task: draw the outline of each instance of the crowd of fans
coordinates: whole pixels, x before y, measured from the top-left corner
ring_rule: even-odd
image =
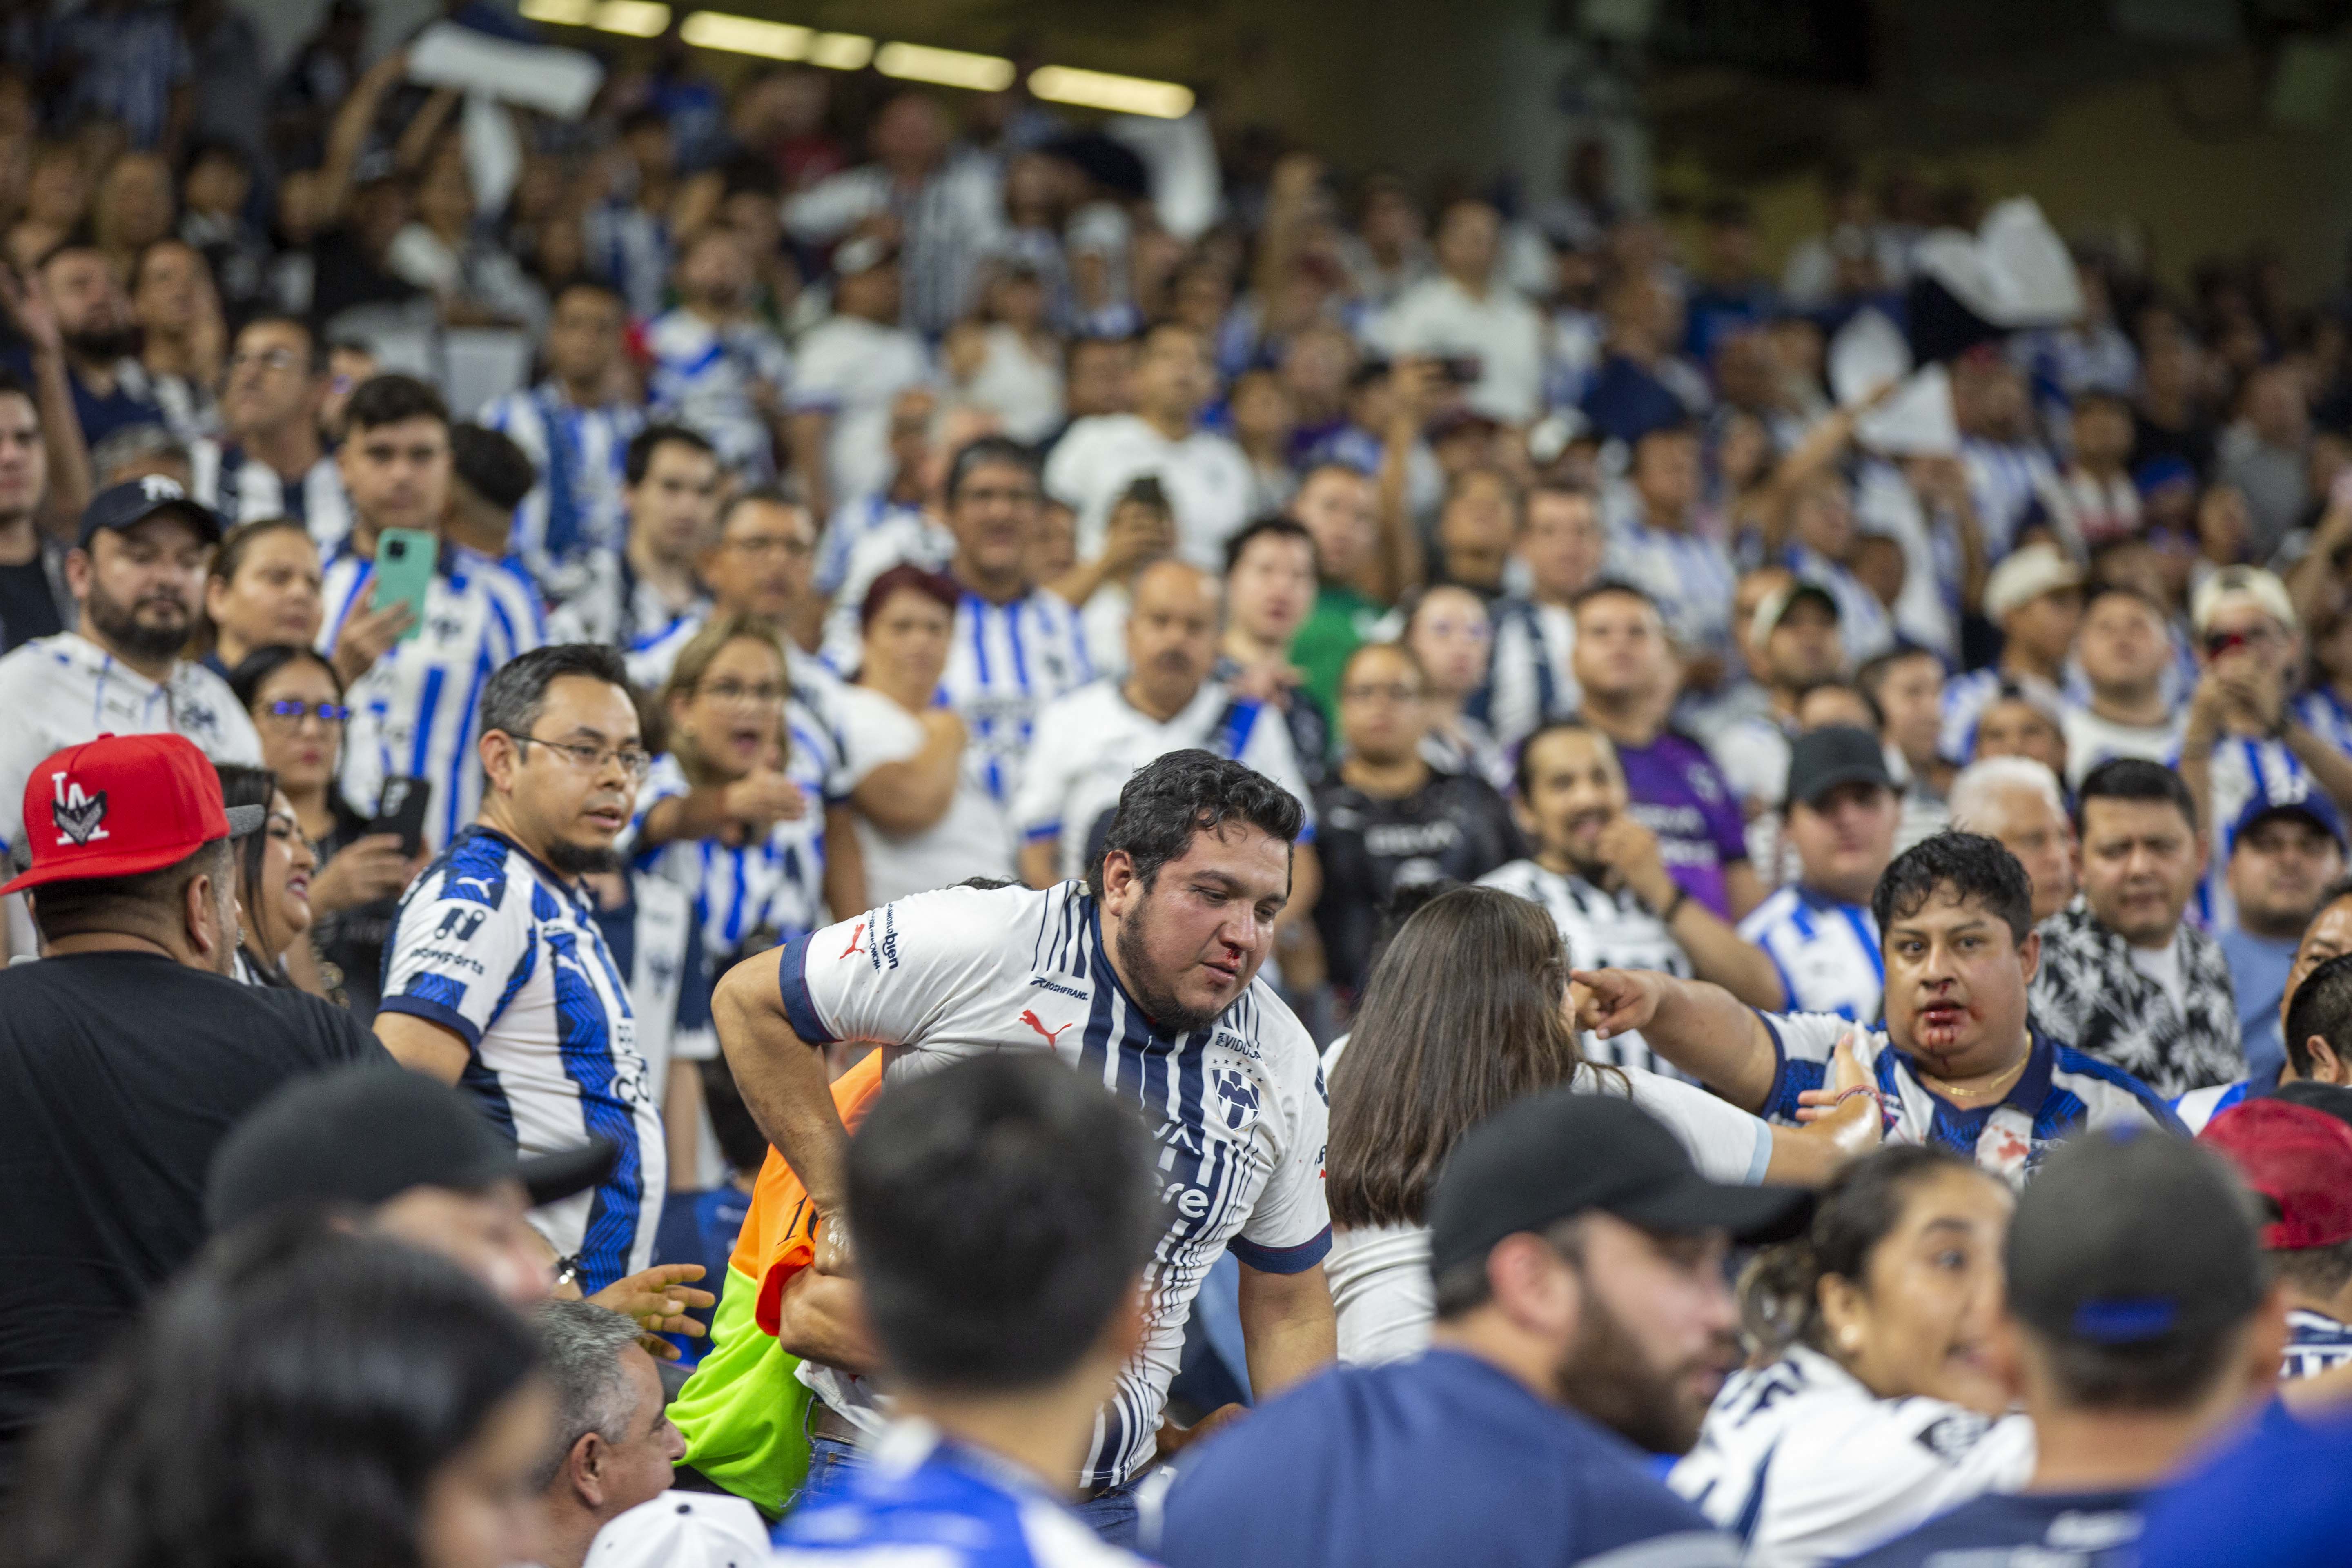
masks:
[[[2352,310],[2291,300],[2259,247],[2169,288],[2112,239],[2075,246],[2071,320],[1980,338],[1945,362],[1949,439],[1888,437],[1886,389],[1833,392],[1849,329],[1915,315],[1933,247],[1980,217],[1969,189],[1832,174],[1829,224],[1771,275],[1736,200],[1672,226],[1622,201],[1597,142],[1538,201],[1438,191],[1188,119],[1087,124],[1013,88],[956,99],[802,65],[716,78],[673,34],[614,60],[574,119],[411,79],[425,40],[370,58],[350,0],[273,77],[252,20],[219,0],[19,6],[0,38],[0,1552],[31,1565],[887,1563],[2293,1563],[2335,1560],[2352,1380]],[[533,28],[475,0],[443,20],[532,57]]]

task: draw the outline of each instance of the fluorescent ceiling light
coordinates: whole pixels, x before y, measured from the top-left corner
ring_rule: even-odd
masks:
[[[681,28],[681,39],[690,46],[795,61],[806,58],[815,34],[808,27],[716,12],[698,11],[688,17]]]
[[[583,26],[589,25],[593,7],[593,0],[522,0],[520,14],[528,19],[552,24]]]
[[[884,43],[874,58],[875,68],[884,76],[985,92],[1000,91],[1013,83],[1016,68],[1011,60],[998,57],[902,42]]]
[[[807,57],[810,63],[829,68],[853,70],[863,69],[872,58],[875,51],[875,41],[869,37],[839,33],[818,34],[812,41]]]
[[[1181,118],[1192,109],[1194,94],[1181,85],[1048,64],[1039,68],[1029,78],[1029,89],[1039,99],[1083,107],[1167,119]]]
[[[656,37],[667,29],[670,16],[670,6],[656,0],[603,0],[596,7],[593,25],[600,30],[640,37]]]

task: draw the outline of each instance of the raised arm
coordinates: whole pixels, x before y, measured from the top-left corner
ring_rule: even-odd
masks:
[[[328,228],[341,220],[352,192],[356,168],[383,98],[405,72],[408,57],[405,48],[394,50],[362,75],[338,110],[330,133],[321,171],[320,229]]]
[[[1654,971],[1609,969],[1573,972],[1571,980],[1586,993],[1578,999],[1576,1024],[1605,1040],[1637,1029],[1650,1048],[1745,1110],[1760,1114],[1770,1096],[1779,1061],[1769,1032],[1756,1013],[1719,985],[1675,978]]]

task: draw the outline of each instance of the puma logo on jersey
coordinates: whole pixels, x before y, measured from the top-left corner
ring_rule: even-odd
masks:
[[[857,954],[860,951],[859,944],[866,924],[862,921],[857,922],[849,943],[841,953],[837,955],[837,960],[845,960]]]
[[[108,810],[108,798],[105,790],[88,796],[79,784],[68,784],[65,771],[52,774],[55,795],[51,807],[53,822],[61,837],[79,846],[111,837],[101,825]]]
[[[1033,1010],[1024,1010],[1020,1016],[1020,1021],[1045,1038],[1050,1047],[1056,1046],[1059,1034],[1076,1026],[1068,1023],[1054,1030],[1046,1029]]]

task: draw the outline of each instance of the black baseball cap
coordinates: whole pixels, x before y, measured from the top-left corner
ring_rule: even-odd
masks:
[[[1783,1240],[1799,1233],[1810,1220],[1814,1195],[1803,1188],[1719,1184],[1700,1175],[1681,1142],[1651,1114],[1616,1096],[1561,1089],[1516,1101],[1468,1132],[1447,1162],[1430,1205],[1432,1274],[1479,1258],[1507,1236],[1543,1228],[1589,1210],[1600,1210],[1643,1228],[1672,1235],[1722,1228],[1741,1243]]]
[[[2154,1346],[2192,1342],[2225,1329],[2253,1310],[2264,1293],[2255,1202],[2222,1155],[2195,1142],[2152,1129],[2127,1127],[2083,1131],[2048,1158],[2019,1200],[2004,1249],[2011,1310],[2021,1322],[2053,1342],[2106,1346]]]
[[[2297,1079],[2278,1086],[2273,1098],[2319,1110],[2352,1125],[2352,1089],[2342,1085],[2309,1079]]]
[[[1846,725],[1807,731],[1798,736],[1792,744],[1784,800],[1790,803],[1813,803],[1829,791],[1848,783],[1867,782],[1892,790],[1895,787],[1879,739],[1866,731]]]
[[[84,509],[76,542],[87,550],[96,533],[103,530],[125,531],[158,514],[169,512],[184,518],[206,543],[218,543],[226,529],[218,512],[190,497],[177,481],[166,476],[152,475],[108,488],[95,495]]]
[[[361,1065],[301,1079],[278,1090],[232,1130],[213,1158],[205,1194],[205,1215],[212,1231],[225,1231],[264,1211],[296,1203],[372,1205],[421,1185],[475,1192],[508,1179],[520,1181],[535,1207],[593,1187],[612,1171],[620,1152],[611,1141],[596,1137],[581,1149],[522,1159],[464,1094],[434,1079],[397,1068]]]

